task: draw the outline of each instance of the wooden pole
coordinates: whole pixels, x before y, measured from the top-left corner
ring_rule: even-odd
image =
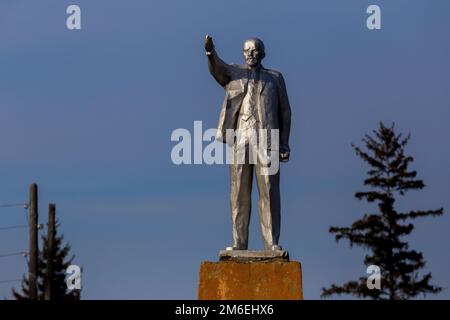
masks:
[[[56,212],[56,208],[55,204],[49,204],[48,220],[47,239],[47,264],[46,277],[45,296],[45,300],[53,300],[53,288],[54,270],[53,266],[54,254],[54,249],[55,227],[56,222],[55,218]]]
[[[29,297],[30,300],[37,300],[38,298],[37,286],[38,264],[38,186],[34,183],[30,185],[29,194],[30,192],[29,207],[29,257],[28,266]]]

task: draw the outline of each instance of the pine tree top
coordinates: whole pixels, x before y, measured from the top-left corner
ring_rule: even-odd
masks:
[[[441,287],[430,285],[431,272],[420,278],[419,271],[425,267],[425,262],[422,253],[409,249],[409,244],[402,238],[413,231],[414,226],[411,221],[419,217],[431,216],[435,217],[443,214],[443,208],[432,210],[412,210],[408,212],[398,212],[394,207],[396,196],[404,196],[407,191],[424,189],[425,185],[423,181],[417,178],[417,172],[408,168],[414,159],[410,156],[405,154],[405,147],[410,139],[410,134],[405,137],[400,134],[396,134],[394,123],[389,128],[380,122],[378,130],[374,130],[372,135],[365,135],[364,140],[365,148],[352,145],[358,156],[370,166],[364,184],[368,190],[356,192],[355,197],[360,200],[365,200],[369,203],[377,203],[379,212],[364,215],[349,227],[331,227],[329,231],[334,234],[337,242],[343,239],[348,240],[351,246],[361,246],[367,249],[370,253],[365,256],[365,266],[374,265],[379,266],[382,271],[384,286],[381,290],[368,290],[365,278],[361,278],[357,281],[351,281],[341,286],[333,285],[327,289],[323,289],[322,296],[326,297],[335,294],[350,294],[360,297],[370,297],[378,299],[407,299],[422,294],[441,292]]]

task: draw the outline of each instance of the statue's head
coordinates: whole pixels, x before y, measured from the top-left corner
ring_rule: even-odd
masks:
[[[250,38],[245,41],[243,47],[243,53],[247,66],[253,68],[258,66],[262,63],[261,62],[265,56],[265,51],[264,44],[261,39],[255,38]]]

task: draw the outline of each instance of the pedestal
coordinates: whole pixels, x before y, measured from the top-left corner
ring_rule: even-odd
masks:
[[[198,299],[201,300],[303,300],[302,288],[301,263],[294,261],[289,261],[289,257],[286,251],[220,251],[220,262],[202,262],[200,269],[199,276]]]

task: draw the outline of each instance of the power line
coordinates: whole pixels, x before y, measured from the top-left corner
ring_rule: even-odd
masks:
[[[4,254],[0,254],[0,258],[2,258],[14,256],[20,256],[18,255],[26,256],[27,254],[27,253],[23,251],[21,252],[10,253]]]
[[[0,204],[0,208],[17,207],[24,207],[22,208],[26,209],[28,208],[28,204],[25,202],[21,203],[7,204]]]
[[[5,209],[6,212],[10,210],[13,214],[17,211],[13,208],[20,208],[24,209],[26,225],[20,225],[0,226],[0,231],[5,231],[9,230],[30,228],[30,233],[34,233],[37,240],[39,230],[43,228],[43,225],[37,223],[37,185],[35,184],[30,185],[30,200],[26,202],[26,200],[21,203],[0,203],[0,212],[2,214],[1,209]],[[21,251],[19,252],[13,252],[0,254],[0,258],[8,258],[18,256],[22,256],[28,264],[28,258],[29,254],[25,251]],[[20,279],[9,279],[1,280],[0,278],[0,285],[23,281]],[[32,279],[32,277],[30,281],[30,276],[37,276],[36,265],[33,272],[35,273],[29,275],[28,279],[32,285],[34,281],[34,287],[36,287],[36,279]],[[34,220],[29,219],[27,210],[30,209],[30,215],[34,214]],[[31,258],[36,258],[37,255],[36,252],[32,252]],[[31,195],[31,191],[34,191],[34,199]],[[34,293],[34,298],[37,299],[36,293]],[[29,224],[32,220],[33,224]],[[33,248],[37,248],[36,244]]]
[[[17,229],[28,228],[28,225],[14,225],[16,226],[0,227],[0,231],[8,230]]]
[[[9,230],[14,229],[27,228],[30,226],[28,225],[14,225],[16,226],[0,227],[0,231]],[[44,228],[44,224],[38,224],[37,227],[38,230],[40,230]]]
[[[25,217],[28,224],[28,216],[27,209],[29,208],[29,204],[25,201],[23,203],[19,203],[5,204],[0,204],[0,208],[14,208],[21,207],[24,209]]]
[[[23,280],[20,279],[13,279],[9,280],[0,280],[0,284],[4,284],[8,283],[19,282]]]

